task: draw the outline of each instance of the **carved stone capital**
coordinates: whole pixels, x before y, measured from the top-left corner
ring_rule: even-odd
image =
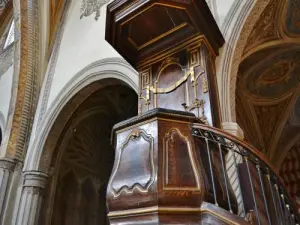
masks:
[[[13,171],[16,165],[16,161],[12,159],[6,158],[0,158],[0,169],[4,169],[6,170]]]
[[[37,171],[25,171],[24,174],[23,188],[18,212],[16,216],[16,223],[14,224],[21,225],[30,225],[37,224],[39,218],[38,213],[40,211],[41,205],[43,198],[43,191],[46,185],[48,179],[48,175],[44,173]]]
[[[241,139],[244,139],[244,133],[242,129],[241,129],[237,123],[233,122],[223,122],[222,124],[223,130]]]
[[[47,183],[48,177],[48,175],[42,172],[35,172],[29,171],[31,172],[25,172],[24,175],[24,182],[23,186],[24,188],[29,190],[40,189],[44,189]]]

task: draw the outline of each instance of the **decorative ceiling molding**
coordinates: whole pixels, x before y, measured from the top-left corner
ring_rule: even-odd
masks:
[[[290,37],[296,38],[298,37],[299,39],[300,35],[300,1],[294,0],[287,0],[287,1],[284,8],[283,19],[283,29],[284,33]]]
[[[266,42],[263,43],[251,49],[245,54],[243,56],[241,60],[242,63],[250,57],[252,57],[258,53],[265,50],[275,48],[280,48],[283,50],[290,48],[294,48],[299,47],[300,43],[300,39],[298,38],[293,38],[287,37],[283,39],[277,39],[272,41]]]
[[[265,42],[275,40],[280,38],[280,37],[277,32],[277,27],[279,23],[278,18],[280,7],[278,7],[280,4],[280,0],[272,0],[261,15],[260,18],[254,27],[250,34],[247,41],[247,45],[245,46],[243,54],[246,54],[249,50],[254,48],[259,45]]]
[[[263,146],[263,139],[261,133],[260,127],[256,119],[256,116],[254,112],[252,103],[250,103],[248,99],[243,98],[241,95],[237,95],[236,98],[236,103],[239,107],[237,111],[237,122],[240,126],[244,133],[244,140],[256,147],[258,149],[262,150]],[[253,121],[250,124],[249,121]]]
[[[274,137],[274,139],[270,148],[273,151],[270,151],[268,156],[273,163],[276,164],[280,165],[283,159],[289,150],[291,146],[290,147],[290,143],[294,143],[296,140],[293,138],[297,137],[300,132],[300,127],[292,125],[290,122],[292,111],[293,111],[299,107],[298,103],[299,104],[297,100],[299,99],[300,89],[298,89],[295,93],[291,94],[290,99],[289,105],[287,106],[285,110],[286,112],[283,116],[277,128],[277,131]]]
[[[298,141],[291,147],[282,164],[280,170],[280,174],[286,186],[288,191],[293,197],[297,194],[299,198],[300,190],[300,168],[299,164],[300,154],[300,141]]]
[[[289,120],[290,121],[288,121],[291,126],[300,126],[300,97],[297,98],[299,99],[297,99],[293,109],[291,110],[291,114]]]
[[[288,48],[280,51],[275,52],[270,49],[270,56],[260,60],[259,63],[252,65],[251,60],[248,64],[247,62],[243,64],[243,69],[244,73],[241,74],[238,80],[239,85],[242,86],[241,91],[244,91],[247,97],[259,100],[263,99],[270,100],[274,99],[275,100],[281,98],[290,94],[294,92],[299,87],[300,83],[300,48],[296,48],[292,49]],[[266,51],[264,55],[269,55]]]
[[[95,13],[95,18],[96,22],[99,18],[100,16],[100,11],[102,7],[103,6],[109,2],[111,0],[82,0],[80,12],[80,19],[84,18],[82,17],[87,17]]]
[[[277,165],[280,165],[288,155],[289,151],[295,143],[299,141],[300,135],[298,135],[300,128],[299,96],[300,92],[300,51],[299,46],[300,42],[299,38],[300,32],[300,5],[299,1],[287,0],[272,0],[263,13],[251,32],[247,45],[243,52],[242,62],[239,67],[239,76],[237,80],[237,87],[236,91],[237,97],[236,110],[243,110],[254,117],[242,118],[242,113],[237,113],[237,121],[242,120],[245,127],[244,131],[246,135],[255,139],[250,141],[256,145],[260,134],[263,138],[263,144],[267,155],[270,160]],[[261,134],[254,129],[246,125],[250,120],[252,125],[259,124]],[[299,165],[299,158],[297,162]]]
[[[224,107],[230,106],[230,113],[226,121],[237,121],[236,114],[237,114],[236,103],[237,81],[238,72],[241,61],[243,55],[243,51],[247,43],[248,38],[251,32],[255,26],[260,17],[260,16],[268,5],[271,0],[262,0],[260,1],[245,1],[249,2],[249,6],[252,7],[252,10],[248,8],[248,10],[251,10],[250,14],[246,14],[243,22],[240,26],[242,27],[237,34],[237,38],[235,42],[229,47],[234,49],[231,55],[228,69],[226,66],[225,79],[224,85],[226,88],[229,83],[229,87],[226,91],[224,95],[227,98],[224,102],[228,103]]]
[[[286,109],[290,101],[290,97],[274,104],[270,104],[270,105],[263,104],[253,103],[253,107],[255,115],[256,115],[257,119],[256,119],[259,125],[261,133],[263,139],[265,154],[268,155],[271,150],[272,144],[274,140],[277,130],[279,124],[282,120],[285,113],[286,113]]]

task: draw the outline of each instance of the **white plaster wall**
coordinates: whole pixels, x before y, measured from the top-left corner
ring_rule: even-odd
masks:
[[[80,9],[82,1],[76,0],[77,1],[72,1],[71,10],[68,17],[63,35],[59,54],[48,102],[48,107],[49,107],[57,95],[64,87],[71,78],[79,71],[91,63],[105,58],[116,57],[120,57],[118,53],[105,41],[105,28],[106,8],[105,4],[101,9],[101,15],[97,22],[95,19],[95,14],[88,17],[84,17],[80,20]]]
[[[216,9],[218,16],[218,24],[221,30],[221,28],[226,18],[226,17],[228,14],[235,1],[242,1],[240,0],[214,0],[216,5]]]
[[[9,107],[11,95],[12,82],[13,78],[13,64],[4,74],[0,76],[0,111],[4,116],[5,121],[7,121],[7,118]]]
[[[105,58],[116,57],[120,57],[118,53],[105,41],[105,30],[106,8],[105,4],[101,9],[101,15],[97,22],[94,20],[95,14],[88,17],[84,17],[80,20],[80,13],[81,1],[76,0],[71,2],[71,10],[67,19],[65,28],[60,47],[59,54],[55,70],[53,81],[51,85],[51,89],[47,105],[49,107],[58,94],[75,74],[83,68],[91,63]],[[217,14],[220,29],[226,16],[235,0],[213,0],[216,7]]]

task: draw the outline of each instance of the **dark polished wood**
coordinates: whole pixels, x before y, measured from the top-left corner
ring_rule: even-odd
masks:
[[[221,126],[219,105],[215,69],[215,59],[224,40],[210,11],[205,0],[117,0],[108,5],[107,13],[106,39],[139,73],[139,116],[118,124],[113,129],[113,143],[116,149],[116,156],[114,166],[107,191],[107,201],[110,223],[114,225],[127,224],[191,224],[244,224],[243,220],[232,214],[237,212],[237,203],[232,189],[226,186],[229,182],[228,178],[221,167],[221,158],[213,154],[213,163],[208,167],[207,162],[209,149],[192,136],[192,124],[205,124],[217,127]],[[229,197],[231,201],[231,212],[229,212],[227,201]],[[211,177],[211,168],[216,175],[215,179]],[[211,191],[216,188],[218,197]]]
[[[131,0],[117,0],[108,5],[106,35],[106,40],[140,73],[139,98],[139,114],[158,107],[162,108],[192,112],[206,124],[220,128],[220,118],[218,94],[215,71],[215,59],[221,46],[225,42],[207,5],[205,0],[185,0],[181,1],[175,0],[153,0],[149,1]]]
[[[226,204],[219,199],[220,206],[225,208],[217,207],[207,202],[214,202],[211,197],[212,184],[208,182],[209,171],[203,165],[205,160],[200,153],[206,149],[198,149],[191,131],[191,125],[200,120],[190,113],[161,109],[157,108],[116,125],[113,130],[115,137],[116,156],[114,166],[107,191],[107,202],[111,224],[207,224],[211,223],[218,224],[241,224],[242,219],[225,210]],[[218,184],[220,192],[225,189],[221,178]],[[213,169],[218,172],[218,165],[214,163]]]
[[[180,1],[176,0],[147,0],[143,1],[137,0],[114,0],[107,8],[106,40],[125,58],[135,67],[143,61],[154,57],[162,52],[175,47],[179,44],[191,39],[191,38],[200,34],[204,36],[209,42],[213,52],[217,53],[219,48],[223,45],[224,40],[210,11],[205,0],[184,0]]]

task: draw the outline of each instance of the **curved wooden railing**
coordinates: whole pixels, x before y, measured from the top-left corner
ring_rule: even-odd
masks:
[[[226,209],[232,213],[236,214],[252,224],[267,224],[272,225],[276,224],[293,225],[300,224],[300,217],[297,211],[296,205],[288,194],[282,181],[274,168],[260,152],[245,142],[240,140],[233,136],[215,128],[197,124],[193,126],[192,133],[195,139],[195,143],[200,146],[199,151],[203,153],[201,157],[206,163],[206,168],[210,185],[211,183],[212,195],[210,202],[218,206]],[[224,203],[220,204],[221,198]],[[226,195],[227,197],[221,196],[219,195]]]

